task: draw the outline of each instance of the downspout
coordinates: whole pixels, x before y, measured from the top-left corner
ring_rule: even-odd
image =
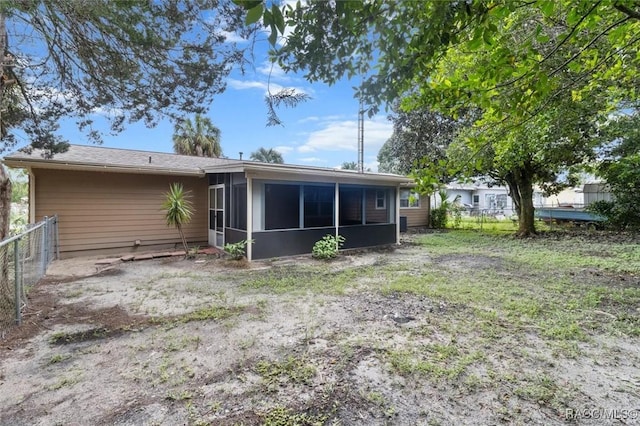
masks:
[[[247,177],[247,226],[246,224],[247,230],[247,249],[246,253],[248,262],[252,260],[252,247],[253,245],[251,241],[252,239],[253,211],[252,204],[252,178],[248,176]]]
[[[338,238],[339,234],[339,184],[340,183],[336,182],[334,192],[335,190],[334,197],[334,217],[335,231],[335,235],[336,239]]]
[[[400,185],[397,185],[396,189],[395,190],[396,194],[395,201],[395,215],[396,235],[396,244],[400,244]]]

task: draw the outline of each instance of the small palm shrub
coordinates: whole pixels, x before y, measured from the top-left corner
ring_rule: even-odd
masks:
[[[190,221],[193,214],[193,209],[192,204],[188,199],[187,193],[184,190],[182,185],[177,183],[171,183],[169,190],[165,195],[165,201],[162,207],[165,211],[165,218],[168,226],[173,226],[177,228],[185,251],[185,255],[188,255],[189,251],[186,239],[183,231],[182,226]]]

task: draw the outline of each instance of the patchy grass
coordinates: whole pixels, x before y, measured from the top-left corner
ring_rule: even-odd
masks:
[[[245,279],[241,286],[247,291],[258,290],[269,293],[280,294],[289,293],[299,295],[309,293],[341,295],[349,288],[354,287],[360,279],[376,274],[372,267],[353,268],[337,271],[333,271],[323,266],[288,266],[286,267],[275,267],[267,271],[254,272]]]
[[[30,386],[27,377],[40,388],[30,390],[30,405],[50,407],[52,415],[29,409],[17,398],[5,394],[1,424],[65,423],[72,414],[79,423],[100,417],[104,423],[211,424],[439,424],[567,424],[566,412],[584,407],[629,409],[640,404],[637,392],[640,326],[640,254],[637,237],[602,233],[547,232],[536,238],[518,239],[497,230],[449,231],[418,236],[400,249],[357,253],[324,264],[305,257],[292,261],[264,263],[246,270],[225,269],[223,275],[203,269],[194,274],[184,263],[154,263],[150,273],[112,277],[127,282],[128,310],[141,298],[158,307],[158,317],[129,317],[124,310],[91,311],[91,289],[84,289],[82,306],[90,307],[77,315],[79,305],[51,304],[46,316],[61,318],[60,322],[47,322],[45,329],[66,330],[49,334],[51,343],[70,346],[43,345],[30,371],[26,357],[9,365],[10,352],[0,373],[8,387]],[[43,388],[52,391],[64,388],[64,397],[79,404],[71,415],[67,406],[58,406],[56,392],[36,392]],[[180,301],[185,294],[183,314],[162,313],[162,302]],[[113,414],[91,404],[99,398]],[[100,287],[109,288],[108,276]]]
[[[284,381],[289,381],[293,383],[306,384],[310,384],[312,379],[316,374],[316,369],[305,357],[299,358],[291,356],[282,361],[261,361],[256,364],[256,371],[263,379],[267,385]]]
[[[640,322],[634,307],[640,305],[640,288],[630,285],[640,268],[640,255],[630,258],[629,253],[637,249],[626,244],[610,244],[593,241],[579,245],[573,250],[568,250],[570,241],[556,241],[543,238],[522,240],[511,237],[499,237],[464,231],[423,236],[420,241],[430,254],[437,255],[436,260],[416,273],[407,274],[397,273],[381,289],[383,293],[405,293],[425,295],[435,299],[472,308],[480,319],[487,320],[487,316],[494,316],[496,320],[504,320],[513,330],[538,329],[543,336],[558,340],[584,340],[590,335],[600,332],[640,336]],[[468,273],[461,274],[456,259],[463,264],[471,258],[476,259]],[[479,251],[490,254],[483,259],[490,265],[484,268],[477,260]],[[612,285],[601,285],[603,275]]]
[[[475,351],[468,353],[462,353],[460,348],[454,344],[443,345],[438,344],[418,346],[417,350],[405,350],[393,351],[388,354],[388,359],[392,367],[400,374],[406,376],[418,374],[422,374],[439,381],[441,379],[452,381],[457,379],[462,375],[467,372],[468,367],[472,365],[474,362],[482,360],[485,356],[479,351]]]
[[[291,409],[281,406],[275,406],[261,415],[262,420],[261,424],[265,426],[280,426],[289,425],[310,426],[326,424],[325,423],[328,417],[327,415],[313,415],[305,413],[298,413]]]
[[[211,305],[206,307],[200,308],[192,312],[186,314],[180,317],[180,321],[183,322],[202,321],[227,319],[243,311],[244,307],[240,306],[232,306],[234,307],[215,305]]]

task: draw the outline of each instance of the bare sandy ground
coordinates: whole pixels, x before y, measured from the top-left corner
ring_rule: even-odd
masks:
[[[464,329],[470,314],[469,307],[457,306],[420,296],[380,291],[386,278],[371,272],[372,268],[407,273],[427,267],[434,261],[424,249],[410,244],[394,250],[355,253],[328,264],[305,257],[253,263],[249,269],[236,269],[224,260],[203,257],[196,260],[172,259],[123,263],[104,269],[85,259],[54,263],[46,279],[32,291],[24,325],[0,343],[0,425],[39,425],[312,424],[638,424],[640,348],[638,338],[599,336],[580,344],[577,356],[560,355],[533,331],[512,335],[506,333],[495,340],[478,340]],[[299,275],[301,291],[276,291],[244,285],[276,270],[290,273],[300,267],[354,272],[344,291],[304,291],[304,274]],[[403,353],[454,347],[456,354],[442,352],[442,363],[425,364],[423,374],[403,373]],[[450,273],[467,273],[470,264],[487,265],[485,258],[454,258],[445,266]],[[620,410],[605,420],[599,407]]]

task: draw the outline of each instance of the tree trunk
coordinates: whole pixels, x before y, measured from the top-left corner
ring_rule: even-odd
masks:
[[[11,204],[11,183],[3,165],[0,163],[0,242],[9,236],[9,231]],[[14,290],[10,279],[9,268],[9,250],[14,248],[11,244],[4,247],[5,253],[0,253],[0,299],[0,303],[4,306],[13,306],[14,302]],[[2,312],[2,318],[7,312]]]
[[[518,236],[524,237],[536,234],[534,218],[533,193],[533,178],[526,167],[508,175],[505,179],[509,188],[511,197],[514,203],[515,209],[518,215]]]
[[[3,165],[0,163],[0,242],[8,237],[9,233],[11,202],[11,183]],[[5,22],[5,14],[0,10],[0,129],[2,129],[2,122],[3,118],[1,114],[4,96],[4,77],[5,59],[7,48],[7,40]]]
[[[185,256],[187,256],[189,254],[187,242],[183,232],[182,227],[179,223],[177,226],[185,252]]]
[[[522,237],[528,236],[536,234],[534,219],[533,192],[532,184],[529,182],[528,186],[521,188],[521,200],[519,220],[519,224],[518,235]]]
[[[5,170],[4,166],[0,165],[0,242],[9,236],[10,215],[11,207],[11,182],[8,175]]]

